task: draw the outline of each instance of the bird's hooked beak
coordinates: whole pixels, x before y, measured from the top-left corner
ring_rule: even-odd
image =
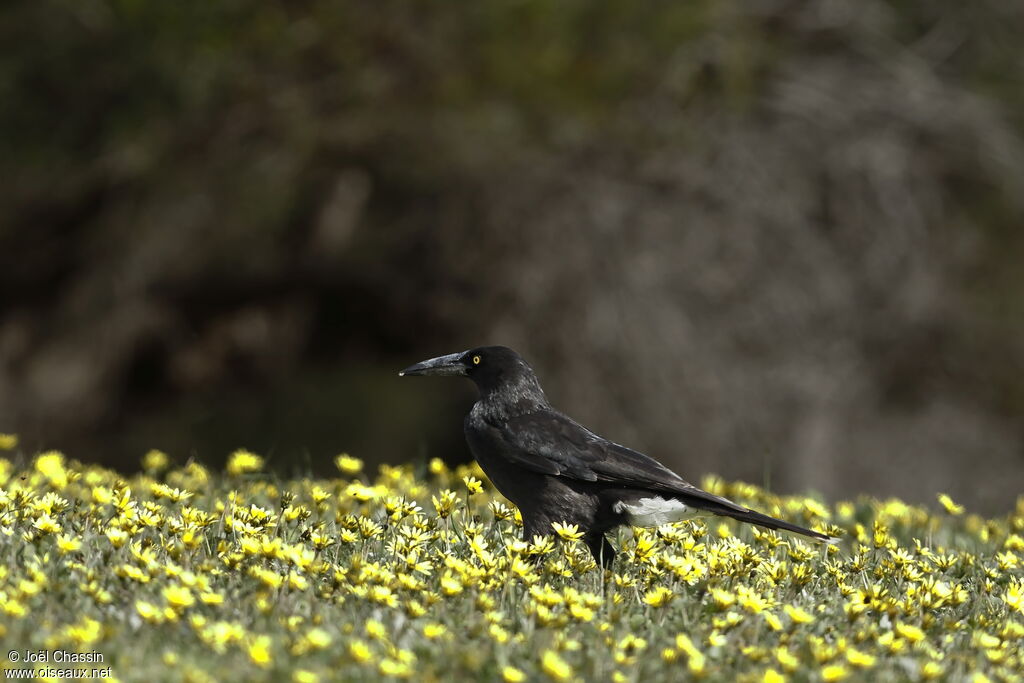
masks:
[[[464,352],[445,355],[420,362],[406,368],[398,373],[399,376],[420,375],[465,375],[467,368],[461,361]]]

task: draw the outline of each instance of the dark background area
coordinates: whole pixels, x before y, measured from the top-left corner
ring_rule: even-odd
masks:
[[[216,464],[239,445],[269,456],[274,466],[329,470],[331,456],[346,450],[373,464],[434,456],[466,460],[460,422],[474,395],[469,382],[397,378],[396,370],[421,359],[486,343],[512,345],[533,363],[554,403],[594,430],[660,458],[694,481],[709,471],[791,492],[814,488],[835,499],[865,493],[929,502],[941,490],[985,513],[1004,511],[1024,488],[1024,54],[1020,0],[671,2],[488,0],[454,5],[411,1],[243,2],[100,0],[14,0],[0,8],[0,429],[20,434],[23,451],[58,447],[72,457],[132,469],[150,447]]]

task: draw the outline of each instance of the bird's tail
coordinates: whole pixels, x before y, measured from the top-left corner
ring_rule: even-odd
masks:
[[[740,521],[775,530],[783,530],[799,534],[822,541],[833,543],[837,541],[835,537],[775,518],[752,510],[720,496],[704,491],[695,487],[687,485],[684,489],[676,489],[673,496],[687,505],[699,509],[718,515],[730,517]]]
[[[836,542],[837,538],[812,530],[751,510],[741,511],[727,509],[715,510],[716,514],[725,515],[740,521],[775,530],[783,530],[799,534],[830,543]]]

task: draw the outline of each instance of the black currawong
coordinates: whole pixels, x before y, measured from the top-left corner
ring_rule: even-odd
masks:
[[[550,405],[530,365],[513,350],[502,346],[487,346],[430,359],[405,368],[399,375],[458,375],[470,377],[479,388],[479,398],[464,421],[464,431],[472,453],[498,490],[519,508],[524,522],[524,539],[552,533],[552,523],[559,522],[578,525],[593,556],[605,567],[610,567],[616,553],[604,535],[618,525],[654,526],[705,513],[722,515],[759,526],[797,533],[822,541],[834,541],[828,535],[762,514],[693,486],[654,459],[596,435]]]

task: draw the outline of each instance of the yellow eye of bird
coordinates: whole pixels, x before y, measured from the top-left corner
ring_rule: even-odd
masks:
[[[481,361],[481,357],[479,355],[475,355],[474,357],[473,355],[472,361],[474,365],[479,365]]]

